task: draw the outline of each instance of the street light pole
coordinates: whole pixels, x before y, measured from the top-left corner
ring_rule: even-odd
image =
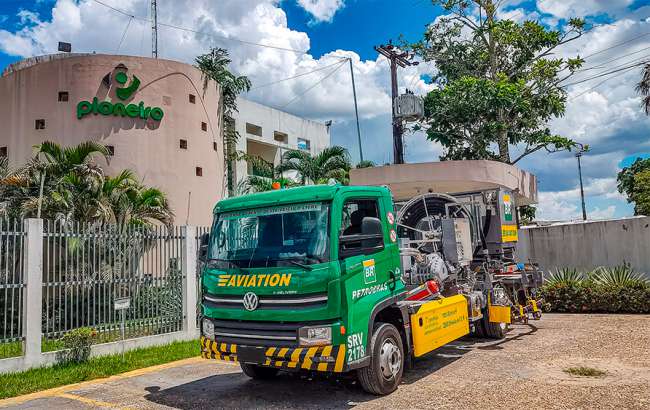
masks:
[[[353,93],[354,101],[355,114],[356,118],[356,124],[358,141],[360,160],[362,163],[364,160],[362,147],[360,130],[358,109],[357,98],[355,80],[353,68],[352,59],[348,58],[351,76]]]
[[[583,154],[586,150],[585,151],[582,147],[581,150],[575,154],[576,157],[578,161],[578,166],[580,186],[581,201],[582,211],[583,220],[587,220],[584,192],[582,175],[581,166],[581,158]]]

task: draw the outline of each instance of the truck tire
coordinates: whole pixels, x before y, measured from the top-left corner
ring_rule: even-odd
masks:
[[[484,338],[495,339],[503,339],[507,331],[507,324],[503,323],[494,323],[489,321],[487,310],[484,313],[483,318],[476,322],[476,336]]]
[[[258,380],[266,380],[271,379],[275,377],[279,371],[279,369],[251,364],[245,363],[240,363],[243,373],[253,379]]]
[[[397,329],[392,324],[386,323],[376,323],[372,337],[369,349],[371,353],[371,359],[369,365],[357,371],[359,381],[363,389],[367,392],[376,395],[386,395],[396,390],[401,381],[405,362],[404,351],[401,337]]]

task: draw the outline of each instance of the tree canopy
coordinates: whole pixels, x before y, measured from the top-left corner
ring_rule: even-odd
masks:
[[[625,194],[629,203],[634,203],[635,207],[634,211],[636,215],[650,215],[650,158],[646,159],[637,158],[631,166],[623,168],[618,174],[617,179],[619,192]]]
[[[441,6],[449,13],[429,25],[422,41],[410,46],[423,60],[433,62],[437,70],[432,76],[432,82],[437,87],[425,96],[425,117],[418,127],[426,130],[428,139],[442,144],[446,151],[440,159],[491,159],[513,164],[528,155],[543,149],[551,152],[571,149],[577,144],[568,138],[552,133],[547,125],[548,121],[564,114],[567,94],[560,84],[573,74],[584,62],[580,57],[566,59],[554,57],[554,49],[580,37],[584,31],[584,20],[571,19],[563,30],[552,30],[535,21],[515,22],[507,19],[499,20],[496,14],[500,2],[491,0],[433,0],[432,4]],[[517,155],[511,157],[511,148],[516,146]]]

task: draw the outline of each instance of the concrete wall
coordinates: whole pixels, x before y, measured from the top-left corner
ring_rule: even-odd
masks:
[[[279,110],[242,98],[238,98],[237,103],[239,113],[235,113],[235,124],[240,136],[237,146],[237,150],[246,151],[250,143],[267,146],[275,151],[274,164],[278,164],[282,154],[288,150],[298,150],[298,138],[310,140],[310,148],[309,152],[313,155],[318,153],[330,146],[330,136],[328,128],[325,124],[295,116]],[[238,161],[236,168],[236,182],[240,181],[248,175],[247,164],[243,161]],[[246,133],[246,123],[254,124],[262,128],[262,136]],[[276,142],[273,135],[275,131],[288,134],[288,143]]]
[[[650,276],[650,217],[635,217],[622,219],[561,224],[544,227],[524,227],[519,232],[518,254],[523,261],[531,260],[538,262],[545,271],[553,270],[558,267],[573,267],[586,270],[595,268],[599,266],[613,266],[628,262],[638,271],[643,272]]]
[[[211,223],[213,206],[224,194],[223,156],[219,107],[220,93],[213,82],[204,90],[201,72],[190,65],[168,60],[126,56],[57,54],[24,60],[8,68],[0,79],[0,122],[4,130],[0,133],[0,146],[7,146],[10,162],[13,166],[23,163],[32,155],[32,146],[49,139],[65,146],[91,140],[115,146],[115,155],[106,168],[110,175],[126,168],[133,169],[146,185],[157,187],[166,192],[179,224],[207,225]],[[125,71],[129,77],[136,75],[141,81],[140,87],[126,104],[144,102],[146,106],[163,108],[164,116],[160,122],[136,118],[90,114],[80,119],[76,115],[77,104],[82,100],[120,101],[115,94],[115,81],[108,84],[102,81],[108,73],[113,75],[118,71]],[[45,119],[46,129],[35,129],[35,119]],[[68,102],[58,101],[59,91],[69,92]],[[179,149],[179,139],[188,140],[188,149]],[[202,167],[202,176],[196,176],[196,167]],[[194,104],[189,101],[189,94],[197,96]],[[207,123],[207,130],[202,130],[201,122]],[[121,63],[127,69],[117,68]]]

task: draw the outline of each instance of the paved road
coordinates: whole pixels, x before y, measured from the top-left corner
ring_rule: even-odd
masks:
[[[352,379],[319,377],[313,380],[298,376],[285,374],[270,382],[255,382],[244,376],[237,365],[205,361],[197,358],[141,370],[103,380],[93,381],[16,398],[0,401],[0,407],[23,409],[156,408],[194,409],[213,408],[339,408],[363,407],[382,408],[564,408],[650,408],[650,316],[564,315],[546,315],[543,319],[528,326],[518,325],[502,342],[490,342],[468,339],[455,342],[418,361],[413,369],[406,374],[404,382],[395,394],[380,398],[365,394]],[[594,367],[607,371],[607,376],[600,378],[579,378],[567,375],[562,369],[581,365]]]

